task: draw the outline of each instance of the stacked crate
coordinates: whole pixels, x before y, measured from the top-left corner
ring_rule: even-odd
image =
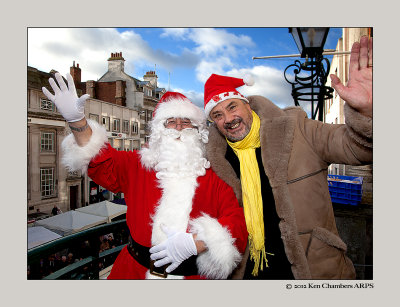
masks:
[[[354,205],[356,205],[360,203],[362,195],[362,191],[363,177],[342,176],[338,175],[328,175],[328,184],[329,190],[331,197],[332,202],[335,203]]]

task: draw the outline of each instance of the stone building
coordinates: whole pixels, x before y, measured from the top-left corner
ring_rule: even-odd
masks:
[[[63,211],[76,207],[78,201],[81,197],[80,183],[75,180],[73,182],[69,181],[70,175],[60,163],[61,143],[64,139],[66,127],[66,123],[62,116],[58,113],[52,102],[48,100],[41,90],[42,86],[50,88],[48,80],[53,74],[40,71],[32,67],[28,67],[27,72],[27,185],[27,198],[28,214],[38,212],[50,213],[55,204]]]

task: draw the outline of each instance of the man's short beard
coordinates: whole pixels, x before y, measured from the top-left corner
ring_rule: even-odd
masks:
[[[226,138],[232,142],[235,142],[243,140],[248,134],[250,132],[251,126],[251,124],[249,127],[249,123],[245,121],[241,118],[240,117],[233,120],[233,121],[224,125],[225,133]],[[244,126],[244,131],[243,131],[239,134],[235,135],[230,133],[229,128],[237,123],[242,123]]]
[[[149,168],[153,168],[156,172],[157,179],[166,178],[194,176],[197,177],[205,174],[207,168],[209,168],[209,163],[205,158],[205,147],[200,135],[196,129],[184,129],[180,131],[173,129],[168,129],[164,128],[156,134],[151,136],[149,144],[149,148],[145,148],[141,150],[142,162]]]

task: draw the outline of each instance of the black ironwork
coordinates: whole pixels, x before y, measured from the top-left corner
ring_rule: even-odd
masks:
[[[300,52],[302,58],[312,58],[322,54],[323,52],[323,47],[326,41],[328,33],[330,28],[325,27],[313,28],[308,28],[299,27],[295,28],[289,28],[289,33],[291,33]]]
[[[323,121],[324,100],[332,98],[333,89],[330,87],[325,85],[330,68],[330,64],[328,59],[322,57],[322,55],[318,55],[315,57],[310,59],[306,59],[304,63],[302,63],[296,59],[295,63],[290,65],[285,69],[284,74],[286,81],[292,85],[292,96],[296,106],[300,106],[300,101],[311,101],[311,118],[315,120],[318,113],[318,120]],[[290,81],[287,75],[289,69],[293,69],[294,76],[294,80]],[[314,110],[314,102],[318,102],[316,107]]]

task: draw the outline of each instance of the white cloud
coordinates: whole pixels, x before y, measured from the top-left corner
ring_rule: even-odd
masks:
[[[162,30],[164,31],[163,32],[160,36],[163,38],[171,37],[171,38],[179,40],[183,40],[187,39],[186,35],[188,34],[189,30],[188,28],[166,28]]]
[[[234,69],[227,71],[225,75],[239,78],[243,78],[246,74],[250,74],[255,81],[253,86],[243,86],[238,89],[244,96],[253,95],[260,95],[269,99],[280,107],[282,108],[295,105],[291,93],[291,85],[284,80],[283,71],[267,66],[255,66],[251,68]]]
[[[47,72],[53,69],[57,70],[64,75],[68,72],[73,61],[80,64],[82,71],[82,80],[99,79],[107,70],[107,60],[113,52],[122,52],[125,59],[125,71],[130,75],[135,76],[135,69],[139,66],[143,67],[143,65],[152,66],[156,63],[158,67],[163,67],[170,70],[173,66],[184,67],[194,67],[199,60],[197,56],[188,49],[184,49],[181,54],[171,54],[163,50],[153,50],[143,38],[132,30],[127,31],[120,33],[116,30],[111,28],[30,28],[28,31],[28,65]]]
[[[188,36],[198,45],[195,49],[195,52],[204,56],[214,56],[222,53],[229,56],[236,57],[238,54],[238,49],[241,50],[250,47],[254,46],[254,42],[252,40],[249,36],[242,35],[238,36],[234,34],[230,33],[225,30],[221,29],[207,28],[194,28]]]
[[[205,83],[208,78],[209,78],[211,74],[215,73],[216,74],[224,74],[227,68],[228,69],[233,67],[233,64],[230,58],[222,56],[221,57],[215,58],[212,61],[204,60],[199,63],[196,68],[196,76],[199,81],[203,83]]]

